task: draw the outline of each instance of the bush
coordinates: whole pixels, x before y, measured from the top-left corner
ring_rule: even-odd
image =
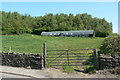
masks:
[[[98,32],[100,31],[96,32],[96,37],[106,37],[110,34],[109,33],[105,32]]]
[[[118,34],[117,33],[113,33],[108,36],[118,36]]]
[[[120,54],[120,36],[110,36],[112,37],[107,37],[104,41],[101,47],[100,48],[100,53],[103,54]]]

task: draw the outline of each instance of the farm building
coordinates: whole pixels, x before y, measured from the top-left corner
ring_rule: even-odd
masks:
[[[70,37],[68,36],[75,37],[95,37],[95,33],[94,30],[80,30],[78,31],[57,31],[47,32],[43,32],[42,31],[41,36],[67,36]]]

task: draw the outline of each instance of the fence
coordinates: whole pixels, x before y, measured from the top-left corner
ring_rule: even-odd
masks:
[[[44,56],[43,54],[44,59],[43,57],[44,61],[44,67],[55,67],[60,68],[62,66],[78,66],[82,69],[84,69],[85,66],[91,65],[95,66],[96,69],[99,69],[99,67],[98,54],[96,49],[81,49],[67,50],[47,50],[46,45],[46,43],[43,44],[44,48],[43,47]]]
[[[66,50],[48,50],[46,46],[46,43],[44,43],[43,46],[43,54],[44,52],[43,56],[39,54],[28,54],[12,53],[0,53],[0,57],[3,57],[1,58],[2,60],[2,65],[18,67],[22,67],[36,69],[41,69],[47,67],[55,67],[60,68],[62,66],[77,66],[81,69],[85,68],[83,67],[89,65],[91,66],[92,64],[97,70],[102,69],[107,69],[111,68],[120,67],[120,55],[98,55],[97,50],[98,49],[82,49]]]

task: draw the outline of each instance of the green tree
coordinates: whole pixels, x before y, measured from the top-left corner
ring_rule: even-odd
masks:
[[[63,13],[57,14],[53,15],[55,14],[50,13],[43,16],[33,17],[32,17],[28,14],[22,15],[17,12],[8,12],[8,13],[3,11],[1,12],[2,14],[2,31],[3,33],[1,34],[15,34],[30,33],[39,34],[43,31],[59,31],[57,30],[61,31],[78,30],[94,30],[96,34],[96,36],[105,37],[112,33],[112,23],[107,22],[105,18],[102,19],[98,18],[92,18],[92,16],[88,14],[87,13],[74,15],[70,13],[69,15]]]

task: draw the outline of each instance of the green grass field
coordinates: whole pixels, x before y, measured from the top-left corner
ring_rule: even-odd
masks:
[[[2,36],[2,51],[8,52],[10,47],[11,47],[12,52],[27,53],[42,53],[43,51],[43,43],[46,42],[47,44],[47,49],[57,49],[55,50],[64,49],[76,49],[91,48],[95,48],[99,49],[103,40],[104,40],[104,38],[96,37],[95,38],[91,37],[48,37],[36,35],[28,34],[23,34],[21,35],[10,35]]]

